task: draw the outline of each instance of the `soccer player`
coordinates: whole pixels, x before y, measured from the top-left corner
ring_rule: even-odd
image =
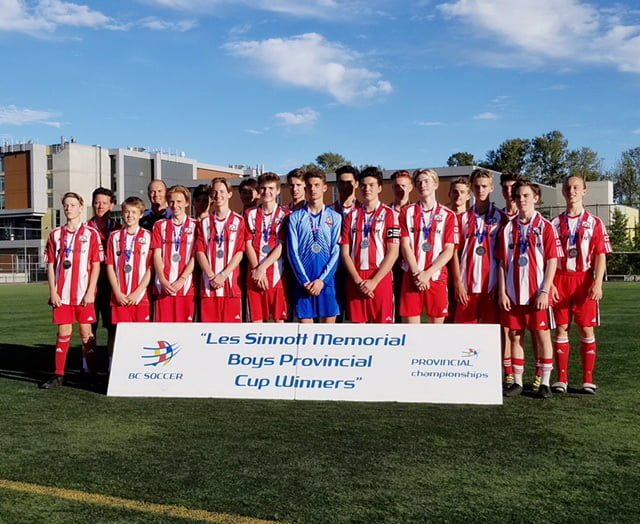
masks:
[[[190,205],[191,192],[182,185],[171,186],[167,193],[168,204],[172,214],[171,218],[158,221],[154,226],[152,236],[153,261],[155,272],[155,280],[154,293],[156,297],[154,304],[154,320],[158,322],[193,322],[195,305],[193,276],[195,239],[197,221],[187,215]]]
[[[211,181],[210,190],[212,205],[212,213],[199,222],[196,256],[202,271],[200,290],[200,299],[201,321],[206,322],[242,322],[242,293],[240,288],[238,267],[243,257],[245,246],[244,218],[229,208],[229,204],[232,194],[231,187],[225,178],[216,178]]]
[[[291,201],[287,207],[290,212],[300,209],[306,206],[305,193],[306,189],[305,178],[305,174],[304,170],[300,168],[297,168],[290,171],[286,176],[291,198]]]
[[[454,213],[436,202],[436,192],[439,181],[437,173],[431,169],[417,169],[412,176],[419,195],[419,202],[403,207],[400,216],[401,238],[401,251],[405,260],[403,284],[400,308],[400,313],[408,323],[419,323],[424,309],[432,323],[443,323],[448,312],[448,293],[447,288],[448,272],[446,265],[452,257],[458,235],[457,220]]]
[[[121,206],[125,227],[111,234],[108,241],[107,252],[107,272],[112,291],[111,299],[112,313],[114,325],[123,322],[151,322],[151,306],[149,296],[149,285],[151,278],[151,260],[152,256],[151,241],[151,233],[140,227],[139,223],[145,208],[143,201],[137,197],[127,197]]]
[[[258,177],[260,204],[256,207],[245,212],[245,221],[246,255],[249,262],[249,274],[247,286],[248,319],[253,322],[263,322],[272,318],[277,322],[283,322],[289,318],[289,306],[283,283],[284,261],[285,220],[288,213],[283,207],[278,205],[277,200],[280,193],[280,176],[267,171]]]
[[[49,237],[44,256],[44,260],[47,265],[50,299],[50,303],[53,308],[53,322],[58,328],[55,356],[55,375],[39,386],[45,390],[62,385],[74,322],[78,322],[84,357],[90,374],[94,376],[96,369],[95,338],[90,328],[96,316],[94,303],[101,262],[103,258],[103,248],[98,232],[80,221],[84,208],[84,200],[78,193],[66,192],[62,199],[66,224],[53,230]]]
[[[200,184],[194,189],[193,196],[193,215],[198,221],[210,215],[210,198],[209,194],[210,192],[208,184]]]
[[[301,323],[312,323],[315,319],[327,323],[335,323],[336,316],[341,312],[336,293],[335,276],[340,254],[339,244],[342,221],[341,215],[324,206],[324,194],[327,190],[326,175],[320,168],[308,170],[304,176],[306,187],[307,202],[304,207],[293,212],[289,217],[287,236],[287,251],[295,278],[294,286],[294,299],[295,313]]]
[[[345,165],[338,168],[335,173],[338,192],[338,199],[328,207],[341,214],[344,220],[349,213],[354,210],[357,203],[356,196],[356,190],[358,187],[358,181],[359,173],[358,169],[350,165]]]
[[[538,365],[541,370],[541,384],[538,391],[539,398],[550,398],[552,394],[549,382],[553,364],[553,350],[550,332],[553,320],[549,310],[549,294],[557,266],[557,260],[563,253],[554,228],[534,207],[540,199],[541,193],[538,185],[526,180],[519,180],[512,188],[514,199],[518,208],[518,216],[507,222],[500,235],[497,252],[499,267],[498,293],[502,325],[509,329],[514,375],[514,383],[506,388],[504,394],[509,397],[518,395],[523,391],[524,353],[525,330],[533,330],[538,352]]]
[[[397,170],[391,176],[392,184],[392,188],[394,195],[394,200],[390,205],[390,207],[399,213],[402,208],[410,203],[410,195],[414,188],[411,174],[405,170]]]
[[[457,303],[455,322],[468,324],[481,323],[499,323],[500,316],[496,298],[498,274],[498,265],[495,256],[499,232],[509,219],[491,201],[490,197],[494,189],[493,176],[489,170],[479,168],[473,171],[470,178],[471,188],[475,201],[473,206],[458,216],[459,223],[460,241],[453,259],[458,263],[453,264],[455,294]]]
[[[395,314],[392,267],[398,256],[400,232],[397,213],[389,207],[380,202],[379,197],[382,190],[383,173],[377,167],[368,167],[361,173],[358,181],[362,197],[362,205],[358,206],[344,218],[341,241],[341,251],[343,263],[348,275],[346,308],[351,321],[355,323],[393,323]]]
[[[246,178],[241,181],[238,188],[240,198],[243,208],[243,212],[256,206],[259,202],[258,184],[255,178]]]
[[[114,231],[120,229],[121,225],[110,216],[114,207],[115,199],[113,191],[103,187],[99,187],[92,192],[92,204],[94,215],[87,224],[98,231],[103,247],[103,251],[106,255],[107,244],[110,234]],[[102,317],[102,323],[108,334],[107,345],[108,353],[112,351],[115,334],[115,326],[112,320],[111,297],[111,288],[106,269],[106,265],[103,261],[98,281],[95,305],[96,311],[96,322],[92,324],[92,331],[95,338],[98,327],[98,320]],[[86,361],[84,367],[86,371]]]
[[[151,203],[151,208],[145,211],[140,221],[140,226],[149,231],[153,231],[155,223],[161,220],[171,218],[172,212],[167,201],[167,186],[163,180],[153,180],[148,185],[148,196]]]
[[[448,194],[449,202],[448,206],[456,215],[460,215],[467,210],[467,204],[471,197],[470,180],[466,177],[462,176],[454,179],[450,182],[450,186]]]
[[[594,327],[599,325],[599,303],[603,294],[602,284],[606,267],[606,255],[612,252],[609,238],[602,220],[586,211],[583,204],[583,199],[587,192],[586,181],[580,176],[570,176],[564,180],[562,190],[566,203],[566,211],[559,216],[553,219],[552,223],[560,238],[564,253],[559,262],[552,290],[552,296],[554,300],[554,314],[557,327],[556,336],[556,363],[558,371],[558,381],[553,384],[552,391],[566,394],[569,382],[568,371],[570,352],[569,327],[572,317],[578,327],[581,339],[580,350],[582,359],[583,375],[582,393],[595,394],[597,389],[593,379],[597,350]]]

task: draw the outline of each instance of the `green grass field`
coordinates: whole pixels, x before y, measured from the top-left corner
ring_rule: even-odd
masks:
[[[38,390],[35,384],[52,370],[55,329],[50,323],[46,285],[0,286],[0,523],[223,522],[251,522],[255,519],[302,523],[455,522],[628,522],[639,523],[640,447],[640,344],[635,322],[640,322],[640,284],[607,283],[598,338],[600,355],[596,379],[601,391],[594,397],[571,394],[546,401],[525,397],[506,399],[504,406],[455,406],[422,404],[111,398],[79,388],[65,387],[49,391]],[[74,501],[40,487],[50,487],[83,492]],[[578,350],[572,360],[573,378],[581,380]],[[69,362],[72,369],[80,367],[78,348]],[[111,500],[109,496],[134,502],[134,507]],[[171,517],[167,506],[180,506]]]

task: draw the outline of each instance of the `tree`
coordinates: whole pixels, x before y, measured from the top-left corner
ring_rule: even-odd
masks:
[[[492,150],[487,153],[486,160],[482,165],[493,170],[505,173],[523,173],[526,164],[531,145],[531,140],[516,138],[505,140],[496,150]]]
[[[317,164],[321,167],[327,172],[334,172],[339,167],[346,164],[350,164],[350,161],[346,160],[342,155],[336,153],[328,152],[317,156],[315,160]]]
[[[563,180],[567,173],[567,167],[566,163],[568,143],[561,132],[556,130],[535,138],[531,142],[531,147],[526,170],[528,175],[537,182],[549,185],[554,185]]]
[[[457,152],[450,156],[447,161],[447,166],[451,167],[462,166],[471,166],[476,165],[476,161],[473,154],[466,152]]]
[[[616,166],[610,175],[614,185],[614,197],[617,203],[633,207],[640,207],[640,146],[623,152]]]
[[[617,208],[613,211],[611,223],[608,228],[609,237],[613,248],[613,255],[609,258],[608,265],[608,273],[612,275],[622,275],[631,274],[632,270],[630,256],[624,252],[629,251],[631,247],[628,225],[628,217]]]
[[[588,181],[602,180],[603,176],[602,167],[603,161],[594,150],[584,146],[583,148],[569,151],[566,156],[566,167],[568,176],[576,175],[581,177]]]

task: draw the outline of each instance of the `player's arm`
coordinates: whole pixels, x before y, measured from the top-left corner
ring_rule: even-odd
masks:
[[[56,285],[56,277],[54,263],[50,261],[47,265],[48,280],[50,295],[50,302],[53,307],[58,307],[62,304],[61,299],[57,292]]]
[[[414,274],[414,280],[419,289],[429,289],[431,280],[434,274],[444,267],[449,261],[453,255],[454,247],[454,243],[446,243],[443,250],[428,268],[419,272]]]
[[[81,303],[84,306],[95,303],[96,288],[99,276],[101,267],[101,263],[99,261],[91,262],[90,269],[89,284],[86,292]]]
[[[535,301],[535,308],[541,310],[549,308],[549,294],[557,268],[557,258],[553,258],[546,261],[542,286],[538,291]]]
[[[299,254],[300,250],[299,239],[299,234],[297,227],[299,222],[298,217],[294,218],[295,213],[289,216],[287,235],[287,254],[295,276],[300,285],[304,285],[310,282],[310,280],[307,274]]]
[[[456,301],[461,304],[466,305],[468,302],[468,295],[464,285],[461,273],[460,260],[460,255],[462,251],[462,245],[459,250],[455,248],[451,259],[451,267]]]
[[[175,282],[171,283],[176,291],[177,291],[183,288],[187,281],[189,277],[193,272],[195,265],[195,260],[194,256],[192,256],[180,275],[178,277]]]
[[[506,283],[506,271],[504,261],[500,259],[498,269],[498,304],[501,309],[506,311],[510,311],[511,307],[511,301],[506,291],[507,288]]]
[[[376,273],[368,280],[363,281],[360,285],[360,288],[363,293],[373,297],[375,290],[380,283],[392,269],[399,255],[400,247],[396,240],[395,242],[387,242],[385,255]]]
[[[126,297],[128,300],[130,305],[134,305],[138,303],[147,290],[149,284],[151,279],[151,274],[152,272],[150,267],[148,267],[143,276],[140,283],[132,293]]]
[[[594,264],[594,280],[589,290],[589,298],[593,300],[601,300],[603,295],[603,281],[606,268],[606,254],[602,253],[595,255]]]
[[[329,259],[325,268],[318,280],[323,281],[323,287],[325,281],[333,277],[337,269],[338,263],[340,259],[340,239],[342,228],[342,216],[335,213],[336,221],[330,231],[330,242],[331,250]]]
[[[153,251],[153,263],[156,275],[160,283],[162,292],[167,295],[175,295],[176,291],[172,289],[171,284],[165,277],[164,272],[165,267],[164,262],[162,258],[162,248],[155,248]]]
[[[129,305],[129,301],[126,295],[121,292],[113,264],[107,263],[106,267],[107,277],[112,289],[113,294],[117,303],[122,306]]]
[[[215,275],[211,279],[211,283],[215,290],[224,287],[225,283],[230,277],[233,272],[239,265],[243,257],[243,252],[238,250],[232,257],[227,265],[222,271]]]
[[[341,255],[343,264],[349,276],[358,287],[364,280],[360,276],[355,266],[355,264],[351,256],[351,247],[349,243],[341,244]]]

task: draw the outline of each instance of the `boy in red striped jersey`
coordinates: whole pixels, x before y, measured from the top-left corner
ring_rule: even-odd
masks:
[[[258,176],[258,190],[260,201],[259,205],[245,212],[245,250],[248,261],[249,271],[247,286],[248,320],[252,322],[263,322],[273,318],[275,322],[283,322],[289,318],[289,306],[283,283],[284,260],[283,256],[287,210],[277,204],[277,200],[280,193],[280,178],[276,173],[268,172]]]
[[[186,215],[190,207],[191,193],[185,186],[177,185],[170,188],[166,194],[172,217],[156,222],[153,228],[152,239],[153,261],[155,272],[155,281],[154,292],[157,296],[154,306],[154,320],[158,322],[194,322],[195,296],[193,279],[195,238],[197,221]]]
[[[96,368],[95,339],[90,328],[96,317],[95,306],[96,287],[103,255],[103,248],[98,232],[80,221],[84,208],[84,200],[78,193],[68,192],[63,197],[62,202],[67,223],[51,231],[44,257],[47,266],[50,295],[50,303],[53,308],[53,323],[58,325],[58,333],[55,357],[55,374],[39,387],[46,389],[62,385],[72,333],[73,323],[78,322],[84,356],[90,374],[95,374]]]
[[[379,197],[382,190],[383,174],[378,168],[368,167],[360,173],[358,182],[362,196],[362,204],[356,206],[344,219],[341,238],[341,255],[347,275],[347,285],[346,304],[349,319],[355,323],[393,323],[395,314],[392,267],[398,256],[400,232],[397,213],[388,206],[380,202]]]
[[[599,325],[599,302],[603,295],[602,286],[606,265],[606,255],[612,252],[609,238],[602,220],[586,211],[582,202],[587,191],[585,179],[578,176],[570,176],[564,180],[562,190],[566,203],[566,211],[551,221],[558,234],[564,251],[564,256],[560,258],[552,290],[552,296],[555,302],[554,313],[557,326],[556,337],[556,363],[558,370],[558,381],[553,384],[552,391],[565,394],[568,387],[568,368],[570,352],[569,333],[569,324],[573,318],[580,331],[583,374],[582,393],[595,394],[597,389],[593,379],[597,350],[594,327]]]
[[[151,322],[151,308],[148,288],[151,277],[151,233],[140,226],[139,222],[145,210],[144,202],[139,197],[129,197],[121,205],[125,227],[111,234],[107,246],[107,272],[112,291],[111,300],[113,323],[117,324],[121,322]]]
[[[401,298],[400,313],[408,323],[419,323],[424,309],[432,323],[443,323],[448,313],[448,271],[446,266],[453,254],[455,244],[458,242],[458,228],[456,216],[452,211],[437,203],[436,195],[439,179],[436,171],[429,169],[417,169],[413,175],[413,180],[419,196],[419,202],[402,207],[400,216],[401,238],[401,252],[405,261],[403,267],[405,271]]]
[[[242,297],[238,267],[243,258],[245,247],[244,218],[229,208],[229,202],[232,195],[231,187],[225,178],[217,178],[211,181],[210,192],[212,204],[212,213],[199,222],[196,249],[196,258],[202,270],[202,278],[200,288],[200,298],[201,318],[202,322],[242,322]]]
[[[500,230],[506,223],[508,219],[491,201],[490,196],[494,189],[493,176],[489,170],[479,168],[473,171],[470,178],[471,190],[474,196],[474,205],[458,216],[461,241],[454,256],[457,263],[453,264],[455,293],[457,303],[455,321],[459,323],[499,323],[499,309],[496,302],[498,271],[498,264],[495,257],[496,248]]]
[[[549,379],[553,366],[553,352],[550,330],[553,319],[549,309],[550,303],[549,294],[557,266],[557,260],[563,253],[554,228],[534,207],[540,199],[541,193],[538,185],[526,180],[520,180],[513,187],[513,197],[518,208],[518,216],[507,223],[500,233],[497,251],[499,262],[498,298],[501,309],[501,323],[509,330],[515,381],[505,389],[505,396],[517,396],[523,391],[524,353],[525,330],[533,331],[538,353],[538,360],[541,371],[541,383],[537,395],[542,398],[551,398]]]

